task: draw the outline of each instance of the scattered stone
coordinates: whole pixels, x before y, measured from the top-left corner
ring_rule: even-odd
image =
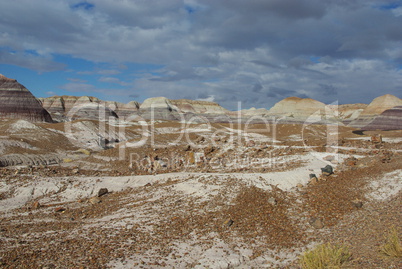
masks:
[[[148,183],[143,186],[148,187],[152,186],[152,184],[150,183]]]
[[[323,168],[321,168],[322,174],[326,176],[328,176],[332,174],[333,174],[333,167],[330,165],[328,165]]]
[[[313,178],[317,178],[316,174],[309,174],[309,178],[312,179]]]
[[[109,193],[108,189],[106,188],[103,188],[99,189],[98,193],[98,197],[100,197]]]
[[[223,224],[228,227],[232,226],[234,222],[233,220],[229,218],[229,219],[226,220]]]
[[[274,206],[276,206],[278,202],[277,201],[274,197],[270,197],[268,200],[268,203]]]
[[[212,146],[207,146],[204,150],[204,155],[207,155],[217,150],[216,149],[216,148]]]
[[[89,200],[90,203],[92,204],[96,204],[101,202],[101,199],[98,197],[91,197]]]
[[[39,202],[40,201],[35,201],[34,203],[33,201],[32,208],[33,209],[39,209],[41,206]]]
[[[355,166],[357,163],[358,159],[354,157],[349,157],[351,158],[348,158],[344,161],[346,161],[346,165],[351,166]]]
[[[360,199],[356,199],[352,201],[353,206],[357,208],[362,208],[363,206],[363,201],[359,200]]]
[[[314,217],[312,217],[309,222],[310,225],[316,229],[321,229],[325,226],[324,225],[320,218]]]
[[[195,157],[194,152],[190,151],[188,151],[186,155],[186,162],[189,164],[195,164]]]
[[[205,137],[201,136],[200,136],[194,141],[197,143],[201,143],[205,141]]]
[[[371,142],[377,144],[383,143],[382,142],[382,135],[380,134],[374,134],[376,135],[372,135],[371,138]]]
[[[388,151],[384,151],[386,152],[382,152],[384,153],[380,156],[382,164],[383,163],[389,163],[391,161],[392,153]]]
[[[55,212],[62,213],[66,211],[66,209],[62,207],[57,207],[56,209],[55,207]]]
[[[246,145],[248,147],[254,147],[255,145],[255,141],[253,140],[249,140]]]
[[[335,160],[335,156],[331,155],[329,155],[325,157],[324,156],[323,160],[331,162],[334,160]]]
[[[315,177],[313,178],[311,178],[309,182],[310,185],[316,185],[318,183],[318,179]]]
[[[297,188],[301,189],[302,187],[303,189],[303,184],[299,183],[297,184]]]

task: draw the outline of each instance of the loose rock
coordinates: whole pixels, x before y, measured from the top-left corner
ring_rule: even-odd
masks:
[[[278,205],[277,204],[277,200],[273,197],[270,197],[268,200],[268,203],[274,206]]]
[[[362,208],[363,206],[363,201],[362,201],[358,199],[354,200],[353,199],[352,204],[357,208]]]
[[[55,207],[55,212],[60,213],[64,213],[62,212],[66,211],[66,209],[62,207],[57,207],[56,209]]]
[[[223,224],[228,227],[232,226],[234,222],[232,219],[227,219]]]
[[[330,165],[328,165],[323,168],[321,168],[322,174],[326,176],[328,176],[332,174],[333,174],[333,167]]]
[[[35,201],[34,203],[33,201],[32,208],[33,209],[37,209],[41,207],[40,203],[38,202],[40,201]]]
[[[108,189],[106,188],[103,188],[99,189],[98,193],[98,197],[100,197],[109,193]]]
[[[320,218],[314,217],[310,219],[309,224],[316,229],[321,229],[325,226],[324,225]]]
[[[101,202],[101,199],[98,197],[91,197],[89,200],[90,203],[92,204],[96,204]]]

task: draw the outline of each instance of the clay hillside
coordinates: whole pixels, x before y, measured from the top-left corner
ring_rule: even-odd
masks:
[[[17,80],[8,78],[0,74],[0,117],[25,119],[30,121],[37,122],[51,122],[52,119],[48,112],[44,109],[41,104],[32,94],[29,90],[19,83],[18,84]]]

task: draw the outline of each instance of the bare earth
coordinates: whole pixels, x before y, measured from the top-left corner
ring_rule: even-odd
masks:
[[[298,255],[318,244],[329,242],[348,245],[353,255],[348,268],[402,268],[402,259],[386,257],[379,253],[379,248],[385,241],[384,237],[393,226],[402,235],[402,138],[401,131],[382,132],[383,143],[371,142],[371,133],[355,134],[351,128],[339,127],[335,135],[325,126],[311,126],[307,128],[291,124],[278,125],[274,132],[257,125],[250,127],[219,124],[186,126],[187,133],[180,138],[183,127],[177,123],[163,122],[156,124],[150,133],[154,143],[149,139],[140,148],[129,147],[126,142],[118,142],[114,148],[101,150],[89,147],[84,151],[83,142],[93,146],[94,140],[66,137],[65,125],[39,124],[40,130],[32,126],[3,122],[0,134],[5,140],[18,142],[0,144],[1,149],[10,162],[18,156],[29,153],[33,156],[55,153],[60,162],[53,164],[23,165],[3,167],[0,171],[0,268],[299,268]],[[129,143],[136,143],[142,135],[141,126],[130,126],[126,130]],[[335,169],[332,175],[323,175],[321,169],[329,164]],[[82,127],[85,137],[90,137],[90,132]],[[310,174],[315,174],[318,181],[310,180]]]

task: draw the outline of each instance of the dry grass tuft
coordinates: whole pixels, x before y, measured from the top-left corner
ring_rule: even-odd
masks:
[[[344,246],[340,246],[336,245],[334,246],[329,243],[325,244],[319,245],[313,249],[305,252],[300,258],[300,264],[303,269],[320,269],[331,268],[335,269],[337,268],[341,268],[346,265],[347,261],[351,258],[351,254],[348,248]]]
[[[394,257],[402,257],[402,246],[398,237],[398,235],[397,231],[395,227],[393,227],[388,234],[386,238],[386,243],[380,247],[380,252],[383,254],[387,256]]]

